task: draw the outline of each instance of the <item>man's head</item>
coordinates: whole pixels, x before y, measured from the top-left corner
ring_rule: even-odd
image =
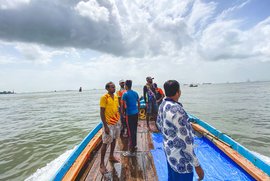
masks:
[[[120,87],[123,88],[124,88],[125,82],[122,78],[119,82]]]
[[[107,93],[112,93],[112,95],[115,91],[115,84],[113,82],[109,82],[105,85],[105,89],[109,92]]]
[[[126,80],[125,85],[127,89],[131,89],[132,85],[132,80]]]
[[[148,76],[147,78],[146,76],[146,80],[148,83],[152,83],[152,81],[154,78],[150,76]]]
[[[180,84],[175,80],[169,80],[164,83],[164,87],[165,93],[167,97],[174,97],[174,96],[178,99],[180,97],[181,93],[180,88]]]

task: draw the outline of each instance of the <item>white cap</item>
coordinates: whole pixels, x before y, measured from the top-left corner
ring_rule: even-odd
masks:
[[[120,81],[119,79],[119,83],[125,82],[122,78]]]

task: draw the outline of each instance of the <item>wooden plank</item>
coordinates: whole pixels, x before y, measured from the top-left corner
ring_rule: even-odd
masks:
[[[101,151],[100,149],[97,155],[94,163],[92,167],[85,180],[87,181],[91,181],[98,180],[97,178],[100,178],[100,174],[101,175],[99,170],[100,168],[101,155]],[[110,154],[106,153],[104,159],[104,163],[106,167],[106,165],[107,161],[109,157],[109,155]],[[110,146],[107,146],[107,150],[110,149]]]
[[[97,160],[98,154],[97,152],[96,154],[91,157],[93,158],[89,158],[88,161],[89,163],[86,164],[86,168],[83,170],[82,171],[81,177],[79,173],[78,177],[76,179],[76,180],[83,181],[85,180],[88,175],[88,174],[93,166],[95,162],[96,158]]]
[[[146,180],[150,181],[154,180],[158,180],[156,173],[155,166],[151,154],[150,150],[153,149],[153,145],[151,135],[147,129],[146,125],[146,121],[138,121],[137,141],[137,145],[138,149],[136,155],[137,156],[132,156],[126,157],[122,154],[127,151],[128,147],[128,139],[122,137],[117,139],[116,148],[114,154],[115,156],[120,157],[120,163],[112,163],[108,161],[110,149],[108,146],[105,157],[105,164],[107,168],[111,173],[112,179],[117,181],[120,180],[139,181]],[[97,156],[93,165],[88,174],[85,181],[94,181],[105,180],[103,176],[99,173],[100,157],[100,150]],[[154,123],[149,122],[152,124]]]
[[[101,141],[101,138],[102,130],[99,130],[98,132],[88,144],[76,160],[69,170],[65,175],[63,179],[62,180],[64,181],[75,180],[77,176],[87,160],[91,153],[97,146]]]
[[[120,160],[120,163],[116,163],[108,162],[107,164],[107,168],[111,173],[111,177],[113,181],[117,181],[121,180],[120,177],[121,179],[122,169],[122,165]],[[121,159],[122,159],[121,157],[121,153],[117,152],[118,153],[114,153],[115,156]],[[104,178],[103,180],[105,180]]]
[[[205,129],[199,125],[197,124],[192,123],[192,125],[194,129],[202,134],[212,142],[221,150],[248,173],[255,179],[259,181],[270,181],[270,177],[261,170],[259,169],[249,161],[241,155],[236,151],[234,150],[228,145],[220,141],[220,140]]]
[[[155,167],[153,160],[152,154],[150,152],[146,152],[144,155],[143,159],[145,164],[144,165],[146,176],[146,179],[144,180],[149,181],[154,181],[158,180],[158,179]]]
[[[142,153],[137,153],[137,155],[136,156],[126,157],[122,157],[121,163],[122,165],[122,171],[121,180],[138,181],[146,180],[145,179],[145,171],[143,166]]]

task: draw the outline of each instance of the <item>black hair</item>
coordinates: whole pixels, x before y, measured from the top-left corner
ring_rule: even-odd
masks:
[[[111,87],[110,86],[112,83],[113,85],[115,84],[111,81],[109,82],[105,85],[105,88],[106,90]]]
[[[132,86],[132,80],[126,80],[125,84],[130,90]]]
[[[153,83],[153,87],[156,88],[157,88],[157,84],[155,83]]]
[[[177,92],[178,91],[180,90],[180,84],[175,80],[169,80],[164,83],[164,87],[165,93],[167,97],[171,97],[175,95]]]

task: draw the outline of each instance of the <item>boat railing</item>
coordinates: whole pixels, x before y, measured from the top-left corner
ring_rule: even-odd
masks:
[[[100,122],[84,139],[78,146],[71,154],[69,157],[62,165],[58,170],[54,176],[55,177],[52,177],[51,181],[58,181],[62,180],[65,175],[75,161],[81,153],[85,148],[89,142],[97,133],[102,127],[102,122]]]
[[[236,151],[252,163],[258,168],[260,169],[267,174],[270,175],[270,165],[268,164],[260,158],[252,153],[252,152],[240,144],[235,141],[230,137],[224,133],[216,129],[210,125],[194,116],[189,114],[189,118],[192,120],[190,121],[196,123],[201,126],[212,134],[218,138],[222,141],[228,144],[232,149]]]

